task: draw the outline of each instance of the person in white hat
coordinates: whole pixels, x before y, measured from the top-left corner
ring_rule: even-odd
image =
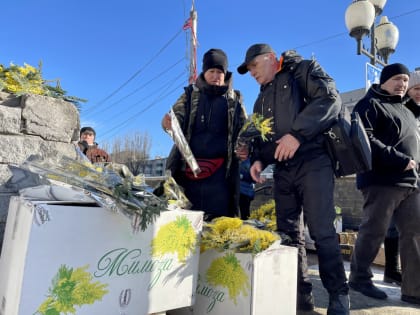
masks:
[[[408,89],[407,93],[410,97],[416,104],[420,106],[420,69],[418,69],[410,73],[410,77],[409,82]]]

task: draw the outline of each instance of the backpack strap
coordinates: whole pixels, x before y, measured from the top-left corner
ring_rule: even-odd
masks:
[[[294,71],[294,78],[297,83],[298,86],[300,91],[304,96],[305,102],[306,102],[308,97],[307,92],[307,83],[308,79],[309,71],[314,62],[313,60],[308,60],[304,59],[297,65]]]

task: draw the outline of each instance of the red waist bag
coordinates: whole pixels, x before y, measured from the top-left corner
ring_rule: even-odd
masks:
[[[224,162],[224,158],[207,159],[199,158],[197,159],[196,159],[199,166],[201,170],[201,172],[197,174],[197,176],[194,175],[191,168],[187,165],[185,170],[185,174],[188,179],[193,180],[198,180],[203,179],[209,177],[214,173],[222,166]]]

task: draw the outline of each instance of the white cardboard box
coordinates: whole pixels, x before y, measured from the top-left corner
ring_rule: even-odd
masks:
[[[48,291],[55,287],[52,282],[62,264],[73,269],[74,275],[67,284],[79,283],[79,291],[82,287],[76,275],[76,271],[85,276],[90,275],[90,284],[94,283],[102,289],[92,301],[73,305],[74,313],[68,311],[68,314],[87,315],[106,314],[131,315],[141,315],[160,312],[193,304],[198,272],[199,247],[161,255],[152,255],[152,242],[158,234],[179,218],[183,218],[184,226],[190,227],[190,238],[199,240],[202,227],[203,213],[198,211],[179,210],[163,211],[155,223],[151,225],[143,232],[133,232],[130,220],[122,214],[110,212],[102,208],[86,204],[43,202],[31,202],[20,197],[11,198],[0,264],[0,315],[21,315],[44,314],[38,310],[48,296],[54,296],[55,292]],[[178,229],[178,237],[184,237],[182,229]],[[185,257],[185,262],[180,261],[180,257]],[[175,241],[180,238],[170,238]]]
[[[235,271],[227,272],[224,276],[227,282],[235,281],[239,274],[245,275],[246,282],[242,281],[236,282],[243,284],[229,293],[229,285],[212,285],[207,278],[208,270],[214,266],[215,261],[219,261],[231,252],[220,252],[213,250],[204,251],[200,256],[199,269],[199,278],[197,283],[195,304],[191,307],[168,311],[169,315],[204,315],[208,314],[215,315],[296,315],[297,265],[297,248],[284,246],[276,242],[268,249],[254,256],[252,254],[238,253],[233,254],[240,264]]]

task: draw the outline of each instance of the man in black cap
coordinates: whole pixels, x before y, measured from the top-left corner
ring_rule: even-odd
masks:
[[[364,199],[363,216],[352,257],[349,284],[351,288],[365,295],[378,299],[386,299],[388,295],[373,284],[370,267],[384,239],[392,217],[399,233],[399,240],[402,269],[401,299],[409,303],[420,304],[420,278],[418,274],[418,269],[420,265],[420,203],[418,165],[420,158],[419,131],[417,127],[416,117],[419,113],[418,109],[406,106],[409,98],[406,94],[409,82],[409,71],[405,65],[398,63],[385,66],[381,73],[379,84],[373,84],[362,99],[356,104],[354,111],[358,112],[368,133],[372,150],[372,170],[361,174],[357,174],[357,187],[362,191]]]
[[[80,131],[80,140],[78,143],[80,150],[86,155],[89,160],[93,163],[111,162],[111,159],[108,153],[102,149],[100,149],[95,141],[96,134],[95,130],[91,127],[83,127]]]
[[[228,62],[226,54],[220,49],[210,49],[203,56],[202,72],[197,79],[196,83],[188,86],[173,106],[173,110],[182,128],[192,152],[202,171],[196,176],[181,157],[177,148],[174,146],[168,158],[167,165],[179,185],[183,187],[187,197],[192,204],[191,209],[205,211],[204,220],[209,221],[216,217],[225,216],[234,216],[238,212],[239,190],[239,162],[234,150],[238,134],[245,121],[246,114],[240,92],[232,89],[232,73],[228,71]],[[162,126],[165,131],[171,130],[171,117],[167,114],[163,117]]]
[[[274,163],[274,194],[277,222],[277,231],[287,245],[298,247],[298,278],[297,309],[303,311],[312,311],[314,307],[311,282],[308,275],[306,254],[301,219],[302,211],[317,250],[321,280],[329,295],[328,315],[349,315],[349,301],[347,280],[334,224],[335,215],[334,198],[334,174],[331,160],[326,150],[324,133],[336,119],[342,105],[341,100],[333,80],[315,60],[305,60],[294,51],[285,51],[278,60],[272,48],[266,44],[254,44],[247,50],[245,60],[237,69],[240,74],[250,73],[261,86],[253,111],[273,120],[273,134],[269,141],[258,139],[253,142],[251,150],[251,175],[256,182],[262,183],[260,174],[267,165]]]

